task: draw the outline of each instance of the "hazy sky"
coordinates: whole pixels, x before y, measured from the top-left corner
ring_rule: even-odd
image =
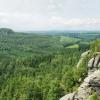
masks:
[[[100,0],[0,0],[0,27],[8,27],[12,28],[16,30],[99,30],[100,28]]]

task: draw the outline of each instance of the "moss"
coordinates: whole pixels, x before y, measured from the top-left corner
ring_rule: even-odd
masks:
[[[99,96],[95,93],[93,93],[90,97],[90,99],[88,100],[100,100],[100,96]]]

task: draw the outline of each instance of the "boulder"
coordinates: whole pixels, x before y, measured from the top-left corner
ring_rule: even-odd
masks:
[[[78,89],[78,91],[68,94],[60,99],[61,100],[89,100],[90,94],[91,96],[93,92],[96,92],[97,95],[100,96],[100,70],[96,70],[93,74],[90,75],[85,78],[83,83],[82,83]]]
[[[91,58],[88,63],[88,68],[92,68],[93,66],[94,58]]]
[[[83,82],[78,89],[78,90],[72,93],[68,94],[60,99],[61,100],[89,100],[89,97],[95,92],[97,96],[100,96],[100,70],[98,69],[100,66],[100,55],[97,55],[95,56],[89,60],[88,65],[89,70],[88,71],[88,75],[84,80]],[[89,52],[84,52],[86,53],[83,53],[80,60],[77,65],[77,67],[79,67],[84,58]]]
[[[100,62],[100,55],[99,55],[95,57],[94,65],[93,65],[95,68],[98,67],[98,66]]]
[[[99,67],[100,59],[100,55],[97,55],[97,56],[90,59],[88,63],[88,68],[93,69],[94,68],[98,68]]]
[[[84,59],[90,52],[90,50],[87,51],[81,54],[81,57],[77,65],[77,68],[79,68],[81,64],[84,60]]]
[[[81,58],[78,63],[77,66],[78,69],[82,63],[84,59],[85,58]]]
[[[59,100],[74,100],[74,98],[75,92],[73,93],[69,93],[71,94],[66,95]]]
[[[90,52],[90,50],[87,51],[81,54],[81,58],[83,58],[87,56]]]

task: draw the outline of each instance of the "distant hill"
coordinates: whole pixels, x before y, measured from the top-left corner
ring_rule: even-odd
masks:
[[[15,34],[13,33],[15,32],[11,29],[7,28],[0,28],[0,34],[5,35]]]

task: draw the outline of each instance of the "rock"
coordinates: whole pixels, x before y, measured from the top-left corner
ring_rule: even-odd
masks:
[[[81,58],[78,63],[77,66],[77,68],[79,68],[84,59],[85,58]]]
[[[100,85],[100,70],[96,70],[95,72],[84,79],[84,82],[88,84],[89,86],[94,87],[99,87]]]
[[[94,58],[91,58],[88,63],[88,68],[92,68],[93,66]]]
[[[81,58],[83,58],[87,56],[90,52],[90,50],[87,51],[81,54]]]
[[[95,57],[94,65],[93,65],[95,68],[99,66],[98,65],[100,62],[100,56],[99,55]]]
[[[87,51],[81,54],[81,57],[77,65],[77,68],[79,68],[79,67],[83,61],[86,56],[90,53],[90,50]]]
[[[100,68],[100,62],[98,65],[98,68]]]
[[[74,98],[75,92],[73,93],[69,93],[71,94],[66,95],[59,100],[73,100]]]
[[[94,73],[85,78],[83,83],[82,83],[78,89],[79,90],[73,93],[71,93],[61,98],[60,100],[89,100],[90,94],[91,96],[94,91],[98,94],[96,95],[99,95],[100,97],[100,70],[96,70]]]
[[[89,100],[90,95],[91,95],[95,92],[97,96],[100,96],[100,70],[97,68],[100,67],[100,55],[97,55],[95,56],[89,60],[88,65],[89,71],[88,72],[88,76],[85,78],[83,82],[78,89],[78,90],[72,93],[68,94],[60,99],[61,100]],[[88,53],[89,52],[84,52],[86,53],[83,53],[80,60],[77,65],[77,67],[79,67],[84,58]]]
[[[88,73],[89,75],[96,71],[99,67],[100,69],[100,55],[98,55],[93,58],[89,60],[88,65],[88,69],[89,67]]]
[[[100,62],[100,56],[98,54],[97,56],[92,58],[92,59],[89,60],[88,64],[88,68],[93,69],[94,68],[98,68],[100,66],[98,66]]]

